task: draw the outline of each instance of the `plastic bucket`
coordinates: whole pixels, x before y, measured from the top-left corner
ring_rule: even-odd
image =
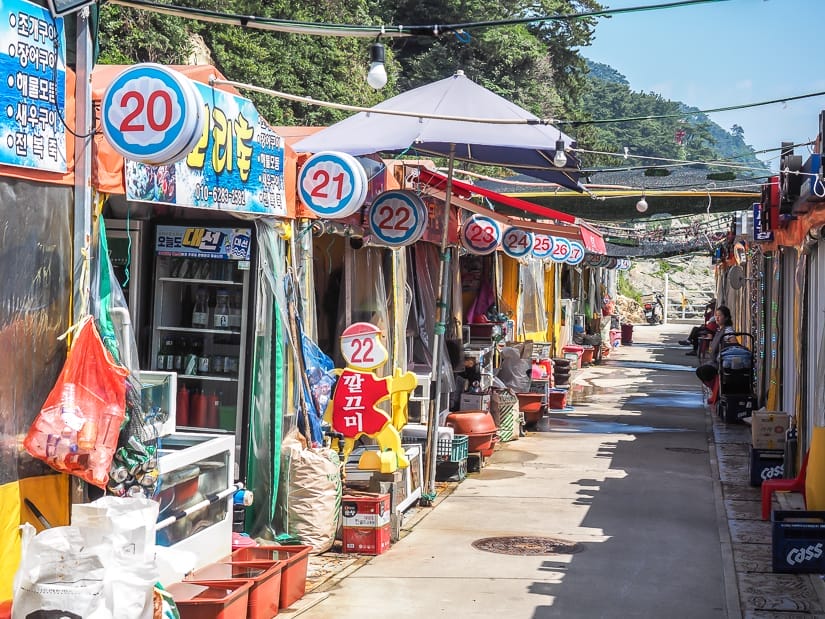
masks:
[[[281,572],[279,603],[281,609],[287,608],[303,597],[306,591],[306,579],[309,555],[313,546],[298,545],[292,546],[270,545],[237,549],[228,560],[235,564],[256,563],[263,561],[280,561],[284,562]]]
[[[267,561],[269,562],[236,564],[227,562],[208,565],[192,573],[186,580],[191,582],[206,581],[219,581],[244,579],[253,582],[249,592],[247,615],[248,619],[269,619],[279,613],[279,597],[281,581],[281,573],[284,562],[280,561]]]
[[[166,588],[172,596],[178,609],[181,619],[245,619],[247,615],[248,595],[253,583],[248,580],[234,580],[232,581],[217,581],[181,582],[170,585]]]

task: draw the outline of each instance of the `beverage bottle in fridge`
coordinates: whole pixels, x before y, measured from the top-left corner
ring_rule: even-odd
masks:
[[[192,328],[206,328],[208,325],[208,295],[207,290],[203,287],[198,287],[195,296],[195,302],[192,314]]]
[[[176,402],[176,425],[181,426],[186,426],[190,425],[189,412],[190,395],[186,386],[181,385],[177,393]]]
[[[166,369],[166,357],[167,353],[166,344],[166,338],[161,338],[157,355],[156,360],[156,369],[162,371]]]
[[[216,302],[213,317],[213,327],[216,329],[230,329],[229,293],[224,289],[219,289],[216,294]]]
[[[241,295],[236,293],[231,296],[229,308],[229,328],[235,330],[240,330],[241,326]]]
[[[199,390],[192,394],[190,400],[190,424],[193,426],[202,428],[207,427],[208,420],[207,415],[207,399],[202,390]]]
[[[218,410],[220,403],[215,393],[211,392],[206,396],[207,400],[207,426],[210,428],[217,428],[219,424]]]
[[[164,368],[168,371],[174,371],[175,367],[175,359],[178,347],[176,339],[170,333],[164,337],[164,346],[166,351]]]

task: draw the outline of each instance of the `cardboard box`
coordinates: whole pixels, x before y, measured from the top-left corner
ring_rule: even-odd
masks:
[[[342,510],[344,531],[348,528],[373,528],[382,527],[390,523],[390,495],[386,494],[357,496],[347,495],[342,496]]]
[[[786,412],[772,411],[757,411],[752,413],[751,421],[752,431],[752,444],[755,449],[784,449],[786,434],[790,421],[790,417]]]
[[[351,527],[345,527],[343,530],[343,538],[342,549],[344,553],[356,553],[372,555],[378,555],[387,551],[390,547],[390,525],[389,522],[385,525],[380,527],[369,527],[365,528]]]
[[[491,399],[490,394],[478,394],[464,393],[461,395],[460,406],[460,410],[477,410],[490,411]]]

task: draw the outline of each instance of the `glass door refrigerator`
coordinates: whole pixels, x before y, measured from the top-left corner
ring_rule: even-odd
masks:
[[[242,435],[247,345],[247,319],[250,296],[251,229],[202,226],[157,225],[155,237],[154,297],[151,342],[151,360],[153,370],[177,372],[176,423],[178,431],[201,431],[235,433],[236,463],[240,455],[240,443]]]

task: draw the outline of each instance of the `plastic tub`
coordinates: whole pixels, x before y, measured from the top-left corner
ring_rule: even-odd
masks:
[[[289,607],[302,597],[306,591],[306,578],[309,556],[312,546],[298,545],[293,546],[271,545],[237,549],[227,561],[234,563],[259,563],[263,561],[284,561],[281,573],[281,579],[279,605],[281,609]]]
[[[278,614],[281,579],[281,573],[284,561],[268,561],[259,563],[219,563],[208,565],[194,572],[184,580],[194,582],[205,581],[210,582],[221,581],[249,580],[253,583],[249,591],[247,615],[248,619],[269,619]]]
[[[247,580],[236,581],[192,582],[181,582],[170,585],[167,589],[172,596],[178,609],[181,619],[245,619],[247,614],[248,596],[253,583]]]

